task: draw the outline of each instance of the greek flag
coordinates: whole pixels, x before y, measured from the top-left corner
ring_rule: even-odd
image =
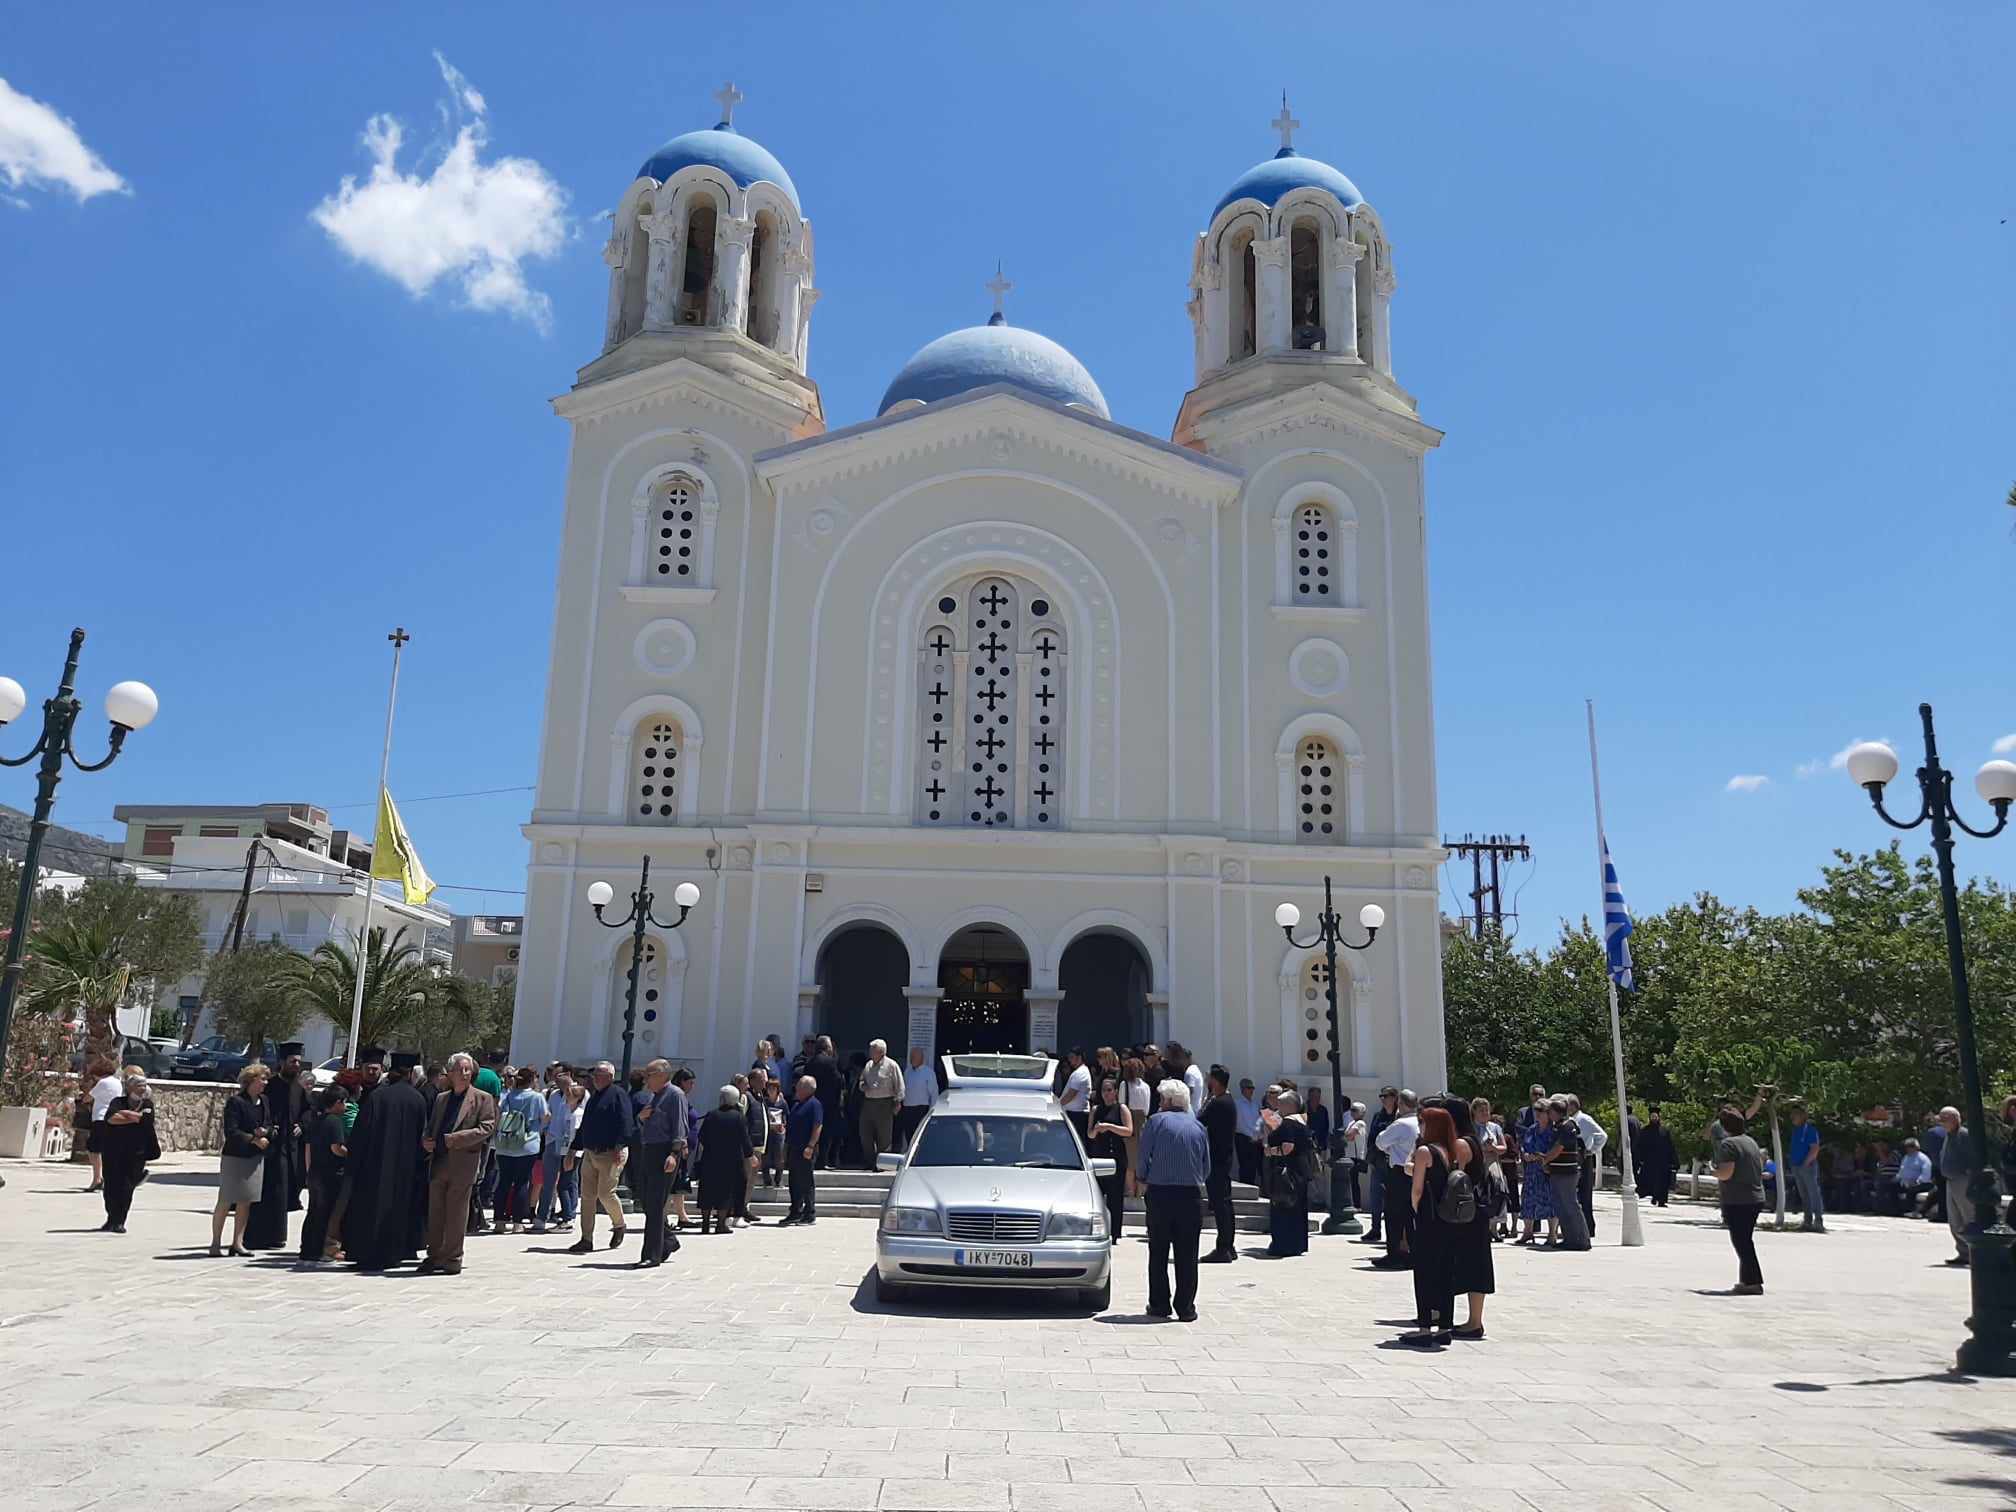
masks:
[[[1633,987],[1633,969],[1628,940],[1634,929],[1605,836],[1602,841],[1604,873],[1604,938],[1609,974],[1618,987],[1628,990]]]

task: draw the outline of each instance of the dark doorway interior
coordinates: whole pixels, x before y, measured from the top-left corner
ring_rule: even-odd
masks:
[[[1027,1049],[1028,1015],[1026,999],[1030,970],[1026,951],[1013,934],[996,926],[978,925],[962,930],[948,942],[941,960],[939,976],[941,995],[937,1018],[937,1053],[1018,1052]]]
[[[870,1039],[883,1038],[900,1064],[907,1056],[908,1040],[907,1000],[904,989],[909,979],[909,959],[903,942],[889,930],[870,924],[847,929],[826,943],[820,958],[821,1002],[815,1032],[831,1034],[844,1062],[847,1052],[866,1049]]]
[[[1060,963],[1058,985],[1064,994],[1059,1007],[1059,1050],[1079,1045],[1090,1051],[1101,1046],[1123,1047],[1144,1042],[1150,1034],[1148,996],[1151,986],[1149,965],[1134,942],[1120,934],[1094,933],[1079,937],[1066,949]]]

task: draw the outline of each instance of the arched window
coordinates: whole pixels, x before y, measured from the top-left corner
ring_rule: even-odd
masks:
[[[926,826],[1063,828],[1066,647],[1063,627],[1049,598],[1031,583],[990,573],[950,586],[932,601],[921,627],[918,658],[915,815]]]
[[[683,587],[696,583],[700,554],[700,525],[697,519],[699,490],[691,478],[677,474],[659,487],[652,512],[650,541],[651,581],[666,586]]]
[[[715,277],[717,211],[711,200],[702,198],[691,211],[686,228],[685,251],[677,316],[679,325],[705,325],[710,317],[710,297]]]
[[[1300,1061],[1303,1070],[1319,1078],[1327,1077],[1333,1036],[1329,1015],[1328,989],[1330,982],[1329,964],[1323,954],[1312,954],[1304,964],[1297,994]],[[1340,1001],[1338,1009],[1340,1019],[1347,1010],[1347,1004]],[[1349,982],[1339,982],[1340,995]]]
[[[1341,844],[1344,827],[1344,769],[1334,746],[1324,736],[1306,737],[1297,748],[1295,776],[1295,815],[1297,839],[1300,843]]]
[[[777,223],[774,215],[765,210],[757,215],[753,224],[749,268],[749,293],[746,334],[759,343],[774,350],[778,344],[778,316],[775,283],[777,275],[778,250]]]
[[[669,715],[650,715],[641,721],[633,741],[629,789],[631,822],[642,824],[670,824],[678,822],[680,785],[685,755],[683,733],[678,721]]]
[[[1308,502],[1296,507],[1294,521],[1294,602],[1298,604],[1331,605],[1339,602],[1337,587],[1337,530],[1334,516],[1327,505],[1319,502]]]
[[[1257,347],[1257,272],[1253,248],[1254,232],[1245,229],[1235,238],[1230,262],[1229,319],[1229,361],[1237,361],[1255,354]]]
[[[637,1016],[634,1027],[636,1059],[641,1062],[662,1055],[677,1055],[681,1050],[685,956],[656,935],[646,934],[638,958]],[[612,965],[611,996],[607,1019],[612,1050],[620,1042],[632,956],[632,943],[626,939],[617,951]]]
[[[1317,227],[1307,220],[1296,223],[1290,232],[1290,318],[1293,347],[1298,350],[1326,350],[1327,346],[1322,291],[1321,241]]]

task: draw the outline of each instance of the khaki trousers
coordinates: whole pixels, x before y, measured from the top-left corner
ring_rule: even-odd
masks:
[[[866,1098],[862,1103],[859,1124],[865,1167],[874,1170],[877,1156],[894,1148],[894,1124],[897,1104],[895,1098]]]
[[[620,1232],[626,1228],[626,1218],[617,1189],[618,1174],[616,1164],[619,1151],[590,1151],[580,1157],[581,1214],[581,1236],[584,1241],[593,1239],[598,1206],[608,1212],[613,1227]]]
[[[468,1204],[480,1164],[475,1158],[451,1158],[434,1160],[429,1176],[426,1243],[428,1259],[439,1268],[454,1271],[461,1269],[466,1236]]]

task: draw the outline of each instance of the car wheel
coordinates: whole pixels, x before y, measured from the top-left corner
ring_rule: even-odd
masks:
[[[1098,1287],[1081,1289],[1079,1295],[1082,1304],[1103,1312],[1111,1306],[1112,1286],[1110,1275],[1105,1283]]]
[[[912,1290],[909,1286],[888,1281],[878,1271],[875,1280],[875,1294],[878,1302],[886,1304],[902,1303],[910,1299]]]

